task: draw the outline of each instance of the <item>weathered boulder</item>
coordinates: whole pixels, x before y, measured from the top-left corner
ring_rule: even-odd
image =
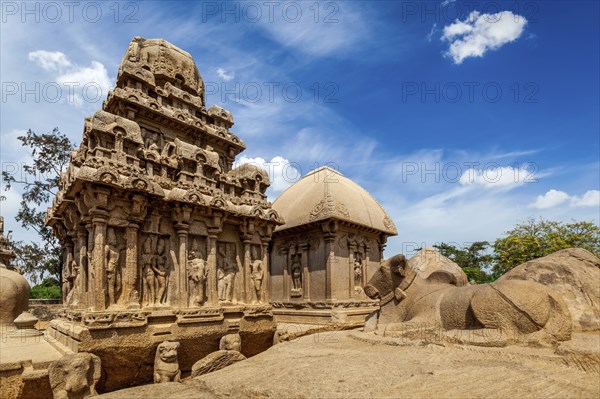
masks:
[[[196,377],[208,373],[219,370],[235,363],[246,359],[247,358],[238,351],[228,350],[219,350],[208,355],[194,364],[192,368],[192,377]]]
[[[561,296],[569,309],[575,330],[600,330],[600,259],[587,250],[579,248],[569,248],[554,253],[547,256],[529,261],[516,267],[501,277],[498,281],[513,280],[529,280],[538,282],[551,288],[553,292]]]
[[[239,334],[227,334],[220,339],[219,346],[219,350],[212,353],[195,363],[192,367],[192,377],[195,377],[215,371],[219,370],[232,364],[246,359],[246,357],[240,353],[241,349],[241,338]]]
[[[466,275],[459,265],[444,256],[435,249],[433,248],[423,248],[415,254],[407,261],[408,267],[415,271],[420,278],[427,279],[433,272],[440,271],[445,271],[453,275],[456,279],[456,286],[463,286],[467,284],[468,280]]]

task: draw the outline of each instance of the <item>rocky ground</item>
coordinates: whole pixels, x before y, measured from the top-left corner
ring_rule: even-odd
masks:
[[[504,398],[508,397],[531,398],[600,398],[600,333],[577,334],[572,342],[558,349],[517,347],[490,348],[410,341],[381,337],[356,331],[327,332],[307,336],[279,344],[260,354],[222,370],[193,379],[188,379],[182,384],[172,383],[137,387],[106,394],[102,398],[146,398],[150,397],[189,398],[220,398],[224,397],[249,398],[412,398],[427,397],[460,398]]]

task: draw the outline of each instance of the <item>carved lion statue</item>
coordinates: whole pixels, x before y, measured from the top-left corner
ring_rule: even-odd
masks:
[[[404,255],[399,254],[393,257],[383,263],[364,288],[364,292],[372,299],[380,298],[381,302],[378,328],[387,331],[408,331],[407,326],[420,326],[420,328],[446,331],[444,337],[452,341],[477,345],[492,346],[503,346],[511,343],[522,342],[541,344],[548,344],[567,340],[571,338],[572,324],[570,314],[562,298],[543,285],[532,281],[513,280],[499,281],[487,284],[457,287],[455,277],[446,271],[436,271],[425,280],[408,267]]]
[[[178,350],[180,346],[179,342],[165,341],[158,345],[156,352],[154,366],[154,383],[173,382],[180,382],[181,372],[179,368],[178,357]]]
[[[53,393],[54,399],[81,399],[97,395],[95,387],[101,375],[101,361],[98,356],[84,352],[67,355],[51,363],[48,369],[49,380]]]

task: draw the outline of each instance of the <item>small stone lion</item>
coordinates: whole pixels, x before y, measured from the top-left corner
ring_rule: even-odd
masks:
[[[181,373],[178,362],[178,349],[180,346],[180,342],[165,341],[158,345],[156,352],[154,366],[154,383],[175,382],[180,382]]]

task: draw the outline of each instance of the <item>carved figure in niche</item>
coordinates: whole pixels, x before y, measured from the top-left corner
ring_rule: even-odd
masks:
[[[299,256],[295,256],[291,266],[291,275],[292,277],[293,289],[298,290],[302,288],[302,267],[299,258]]]
[[[117,283],[116,278],[118,262],[119,262],[119,251],[117,247],[117,241],[114,229],[108,229],[107,236],[107,243],[104,249],[104,253],[106,261],[106,273],[109,303],[111,305],[115,304],[115,290]]]
[[[156,275],[157,286],[156,301],[159,303],[163,303],[166,301],[165,294],[167,283],[167,273],[165,251],[165,243],[164,239],[160,238],[157,244],[157,251],[153,267],[152,266],[153,270]]]
[[[203,306],[205,299],[205,287],[209,271],[204,260],[200,258],[199,254],[196,252],[191,252],[189,257],[188,268],[188,277],[190,284],[190,305]]]
[[[355,286],[357,286],[358,287],[362,285],[362,273],[363,275],[362,260],[358,256],[354,261],[354,274]]]
[[[97,395],[95,387],[101,375],[101,361],[99,357],[89,353],[82,352],[74,354],[66,355],[50,364],[48,368],[48,376],[54,399],[78,399],[85,398]]]
[[[153,267],[154,257],[153,248],[152,237],[148,236],[144,242],[142,250],[143,275],[142,276],[144,288],[144,302],[146,305],[154,303],[156,299],[155,284],[155,273]]]
[[[144,128],[142,128],[142,135],[144,138],[144,144],[146,148],[151,149],[158,150],[158,146],[160,145],[160,137],[159,133],[154,131],[150,131]]]
[[[158,345],[155,356],[154,371],[154,383],[175,382],[180,382],[181,370],[180,372],[178,361],[178,350],[180,346],[179,342],[165,341]]]
[[[71,267],[71,273],[69,279],[71,283],[71,288],[67,296],[67,303],[71,305],[77,305],[79,300],[80,280],[80,268],[75,260],[73,261]]]
[[[220,246],[219,251],[219,262],[217,270],[218,286],[218,296],[220,301],[233,302],[233,291],[236,268],[227,255],[229,254],[227,250]]]
[[[250,269],[251,274],[250,278],[251,278],[254,291],[253,303],[262,303],[262,284],[264,273],[261,260],[258,259],[251,263],[251,271]]]

